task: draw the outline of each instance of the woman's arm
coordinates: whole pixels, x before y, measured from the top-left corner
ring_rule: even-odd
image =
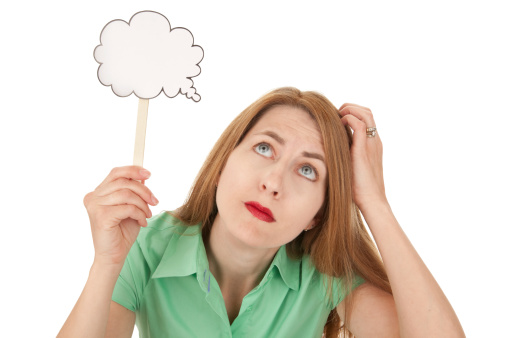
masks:
[[[74,338],[79,337],[105,337],[107,328],[108,336],[115,337],[131,337],[135,322],[135,313],[124,308],[119,310],[120,305],[112,304],[111,299],[114,287],[121,270],[121,266],[111,268],[98,266],[94,264],[90,270],[89,277],[82,293],[68,318],[57,336],[59,338],[70,337]],[[122,316],[117,315],[122,312]]]
[[[365,128],[376,127],[371,111],[367,108],[351,104],[344,104],[340,109],[343,124],[350,126],[354,131],[351,151],[353,175],[353,189],[354,199],[371,231],[383,260],[393,294],[395,311],[392,311],[392,301],[384,294],[374,291],[371,285],[355,290],[353,295],[363,295],[355,300],[349,325],[351,331],[361,337],[360,332],[368,332],[376,326],[378,331],[374,336],[378,338],[378,332],[382,332],[383,328],[377,326],[376,322],[371,320],[367,312],[385,313],[385,316],[397,317],[400,337],[465,337],[464,332],[452,307],[437,283],[396,220],[385,195],[382,165],[382,144],[378,135],[374,137],[367,137]],[[394,318],[386,318],[384,329],[388,330]],[[338,308],[339,313],[344,309]],[[395,329],[391,334],[396,335]]]
[[[445,295],[397,222],[388,204],[370,205],[362,211],[364,217],[378,246],[392,289],[393,297],[370,284],[366,284],[364,288],[359,287],[353,292],[355,298],[348,328],[358,337],[381,337],[383,333],[388,337],[398,337],[398,329],[394,324],[399,324],[399,336],[404,337],[465,337],[464,332],[452,307]],[[338,311],[343,317],[343,309],[339,307]]]
[[[392,295],[367,282],[366,282],[354,289],[352,293],[354,298],[353,306],[349,311],[347,323],[345,325],[356,337],[361,338],[367,337],[384,338],[389,338],[400,337],[398,317],[394,300]],[[344,302],[342,301],[336,308],[341,319],[345,318]]]
[[[89,216],[95,250],[94,262],[90,270],[89,277],[82,293],[57,337],[104,337],[107,333],[117,337],[131,337],[135,319],[135,313],[127,309],[123,310],[111,302],[113,291],[127,256],[140,231],[140,226],[147,227],[146,219],[152,216],[147,203],[154,205],[158,203],[149,189],[138,181],[148,179],[150,175],[148,171],[136,166],[127,166],[113,169],[103,182],[92,192],[88,193],[83,200]]]

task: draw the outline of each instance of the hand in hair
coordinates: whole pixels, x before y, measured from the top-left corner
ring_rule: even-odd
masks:
[[[355,300],[348,329],[357,336],[378,337],[378,331],[388,336],[417,337],[465,337],[463,329],[452,307],[440,287],[398,223],[387,201],[384,185],[382,163],[382,144],[378,135],[371,137],[367,136],[366,129],[376,126],[370,109],[357,105],[346,103],[339,110],[343,124],[351,127],[354,133],[350,151],[352,160],[352,183],[353,197],[371,231],[379,250],[392,291],[392,297],[370,285],[365,285],[354,290]],[[372,316],[380,312],[382,316]]]
[[[364,205],[375,202],[387,202],[384,185],[382,161],[382,143],[378,134],[374,137],[368,137],[365,129],[376,126],[370,109],[355,104],[345,103],[339,108],[339,113],[342,117],[341,120],[346,126],[350,126],[353,131],[353,143],[351,147],[352,169],[352,185],[354,202],[358,205],[361,210]]]

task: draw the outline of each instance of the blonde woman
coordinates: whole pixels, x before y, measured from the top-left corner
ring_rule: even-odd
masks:
[[[89,214],[95,249],[95,258],[84,290],[60,332],[58,337],[130,337],[136,323],[141,337],[322,337],[350,336],[365,337],[464,337],[463,330],[449,302],[396,221],[385,194],[382,165],[382,144],[371,112],[368,108],[346,103],[339,109],[323,96],[314,92],[302,92],[294,88],[281,88],[265,95],[244,110],[223,133],[205,162],[184,205],[172,212],[164,212],[153,217],[148,207],[158,203],[147,186],[139,182],[150,178],[148,170],[133,166],[115,168],[95,190],[85,196],[84,203]],[[378,251],[361,220],[362,214],[378,246]]]

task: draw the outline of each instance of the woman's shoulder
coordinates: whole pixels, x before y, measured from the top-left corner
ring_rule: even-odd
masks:
[[[193,225],[189,225],[184,222],[177,217],[173,212],[167,211],[163,211],[158,214],[147,220],[148,225],[144,228],[141,228],[138,238],[153,236],[156,232],[160,236],[176,234],[190,233],[189,229],[195,232],[199,231],[199,224]]]
[[[346,296],[349,293],[356,287],[363,283],[364,281],[359,275],[355,274],[348,282],[346,276],[337,277],[333,277],[318,270],[309,255],[303,255],[301,265],[301,277],[302,285],[306,284],[310,286],[311,285],[314,290],[318,292],[320,296],[324,298],[327,302],[328,307],[332,309],[338,305]]]
[[[163,255],[170,242],[176,241],[183,236],[188,236],[200,234],[200,224],[188,226],[171,212],[164,211],[147,220],[148,226],[141,229],[136,241],[143,253],[146,259],[150,259],[147,257],[159,258]]]

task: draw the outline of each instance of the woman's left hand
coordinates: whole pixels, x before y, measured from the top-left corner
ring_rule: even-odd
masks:
[[[376,127],[371,110],[368,108],[349,103],[344,103],[339,110],[343,124],[351,127],[353,131],[353,142],[351,147],[352,167],[353,175],[352,180],[353,198],[355,202],[361,210],[367,205],[374,203],[387,203],[384,184],[382,161],[382,144],[378,133],[373,137],[368,137],[366,128]]]

